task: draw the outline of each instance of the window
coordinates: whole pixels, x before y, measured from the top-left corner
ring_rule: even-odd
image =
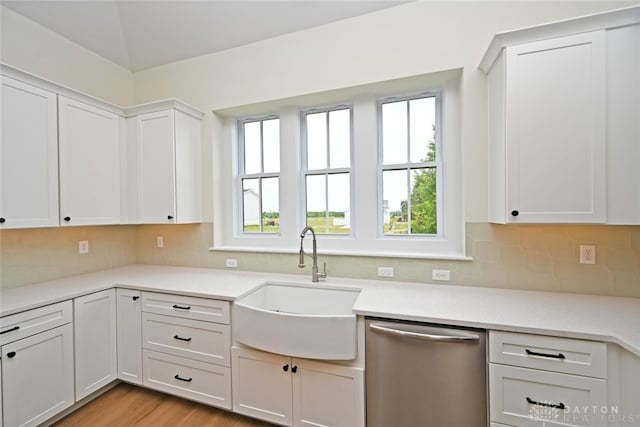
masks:
[[[317,233],[334,234],[349,234],[351,230],[351,204],[350,200],[351,186],[351,108],[341,106],[332,109],[307,111],[303,113],[304,167],[302,171],[305,193],[305,221],[307,226],[312,226]]]
[[[462,178],[462,154],[459,113],[461,69],[436,73],[228,109],[215,113],[223,126],[224,142],[214,144],[213,236],[215,249],[292,254],[299,252],[301,230],[309,224],[318,234],[318,249],[322,255],[342,255],[453,259],[465,259]]]
[[[382,185],[381,205],[382,235],[437,235],[440,202],[438,184],[441,180],[440,155],[440,140],[437,136],[440,128],[438,121],[439,111],[437,94],[424,94],[414,97],[401,99],[389,98],[381,100],[379,106],[380,139],[379,174]]]
[[[239,184],[238,188],[241,190],[242,216],[241,226],[244,233],[278,233],[280,229],[279,224],[280,217],[279,198],[280,146],[280,134],[279,117],[270,117],[264,119],[243,121],[239,122],[240,147]]]

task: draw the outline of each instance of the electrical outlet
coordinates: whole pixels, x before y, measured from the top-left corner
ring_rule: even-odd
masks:
[[[158,248],[162,248],[164,247],[164,243],[163,236],[157,236],[157,246]]]
[[[78,244],[78,253],[80,254],[84,254],[89,253],[89,242],[87,241],[79,241]]]
[[[596,264],[596,249],[595,245],[580,245],[580,264]]]
[[[231,268],[236,268],[238,267],[238,263],[237,259],[226,259],[226,267]]]
[[[436,269],[432,270],[432,280],[441,281],[450,281],[450,271],[448,270],[434,270]]]
[[[381,277],[385,277],[389,278],[394,277],[394,268],[392,267],[378,267],[378,276]]]

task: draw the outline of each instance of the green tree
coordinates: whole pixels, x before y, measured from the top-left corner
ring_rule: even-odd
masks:
[[[437,219],[436,168],[430,168],[417,171],[413,171],[414,177],[414,184],[411,195],[411,233],[420,234],[437,234]],[[428,142],[428,149],[426,162],[430,162],[435,161],[435,143],[433,139]]]

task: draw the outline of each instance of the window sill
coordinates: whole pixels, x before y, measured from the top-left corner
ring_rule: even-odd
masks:
[[[395,258],[428,259],[454,261],[473,261],[473,258],[465,255],[449,254],[434,254],[424,253],[402,252],[386,252],[350,250],[320,250],[318,255],[322,256],[326,255],[331,256],[351,256],[372,257]],[[266,253],[291,254],[299,254],[299,248],[282,248],[262,247],[222,246],[208,248],[211,251],[241,252]]]

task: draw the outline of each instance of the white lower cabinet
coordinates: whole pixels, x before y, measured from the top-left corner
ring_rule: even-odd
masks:
[[[547,425],[578,426],[599,426],[603,423],[599,410],[608,408],[607,383],[607,352],[605,343],[583,340],[504,332],[490,331],[489,372],[490,414],[492,425],[533,426]]]
[[[36,426],[74,404],[73,328],[71,324],[66,324],[2,346],[2,378],[3,426]]]
[[[226,409],[231,409],[231,390],[229,302],[209,299],[148,292],[142,292],[142,320],[143,382],[144,386],[200,402]]]
[[[110,289],[74,299],[74,321],[75,343],[76,400],[79,400],[98,390],[117,378],[117,353],[116,306],[115,289]]]
[[[364,372],[363,368],[288,357],[234,346],[232,350],[233,388],[233,408],[235,412],[287,426],[318,426],[351,427],[364,426]]]
[[[142,334],[141,311],[141,292],[136,290],[125,289],[117,288],[116,293],[117,325],[117,359],[118,379],[140,385],[142,384]]]

